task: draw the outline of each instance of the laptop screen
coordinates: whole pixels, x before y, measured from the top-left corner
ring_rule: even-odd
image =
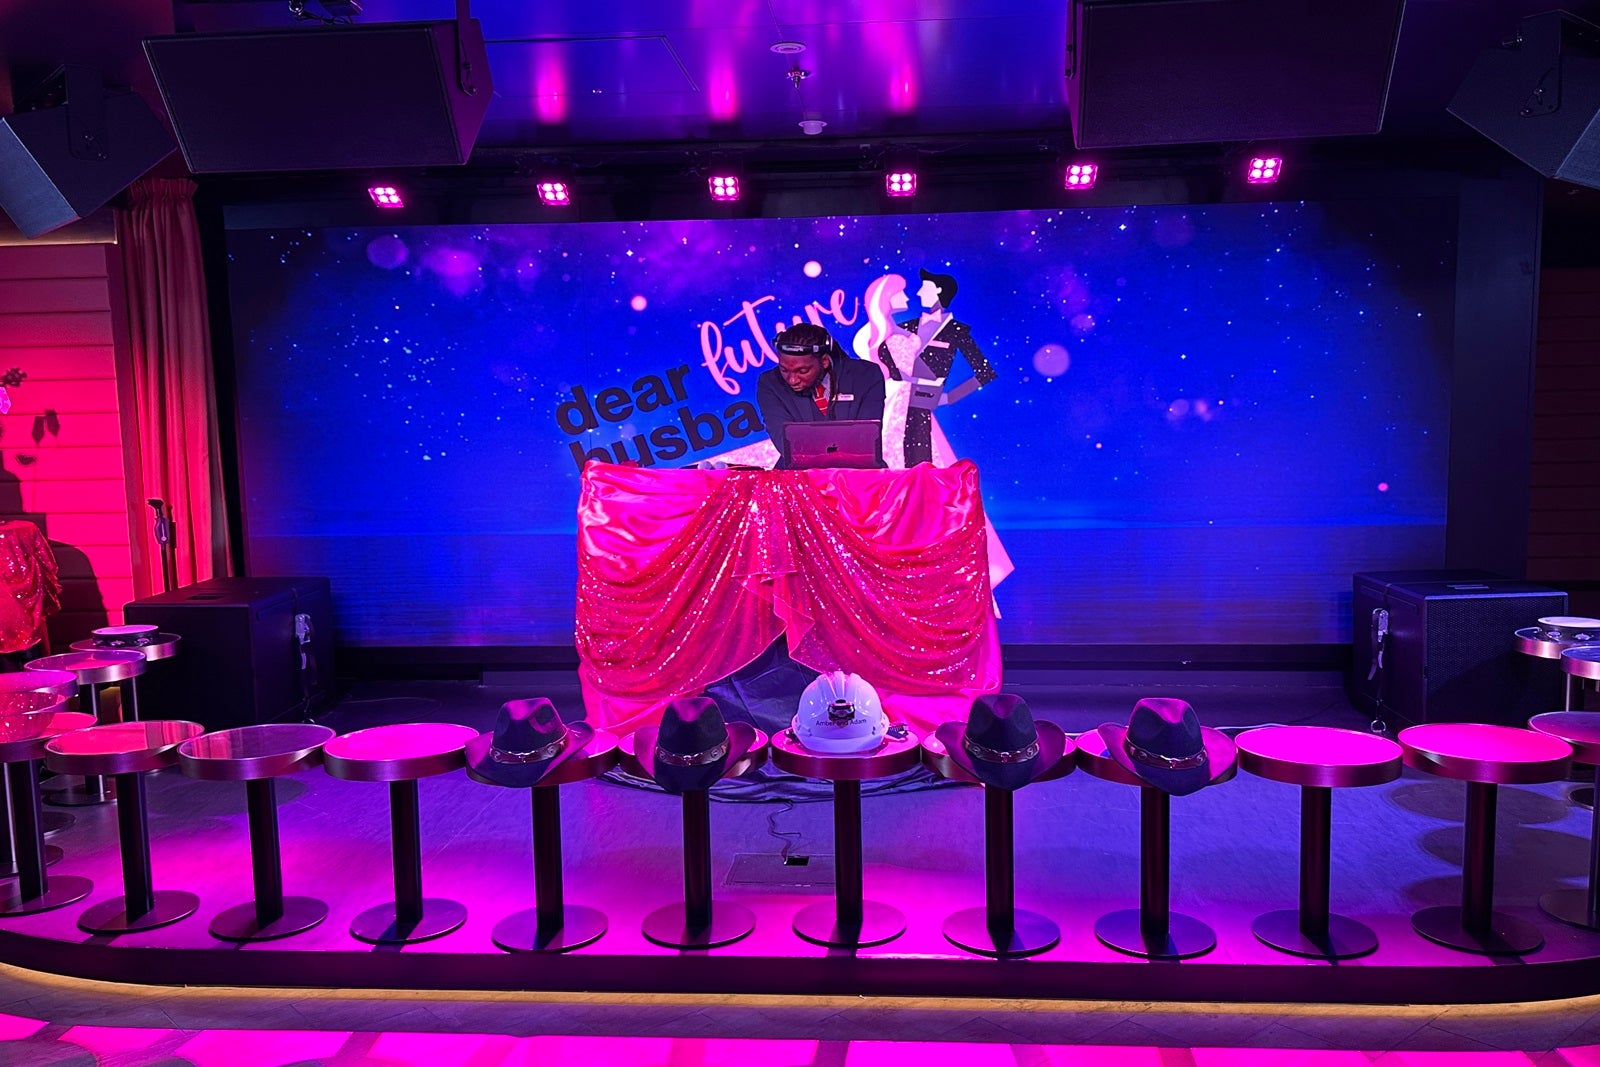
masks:
[[[788,424],[785,437],[785,452],[791,469],[834,468],[882,468],[881,425],[877,420],[842,420],[838,421],[798,422]]]

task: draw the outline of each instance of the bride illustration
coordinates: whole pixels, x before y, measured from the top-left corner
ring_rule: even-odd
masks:
[[[955,319],[948,309],[956,290],[955,278],[922,270],[918,297],[926,311],[920,316],[897,321],[896,315],[909,309],[905,277],[891,272],[870,282],[863,300],[867,323],[853,337],[852,348],[859,357],[877,363],[886,377],[886,398],[883,422],[883,457],[889,469],[903,469],[923,461],[939,467],[952,466],[957,458],[931,409],[958,401],[996,378],[996,373],[973,340],[966,324]],[[988,529],[991,586],[995,586],[1014,569],[991,524]],[[956,354],[963,356],[974,375],[947,393],[944,388]]]

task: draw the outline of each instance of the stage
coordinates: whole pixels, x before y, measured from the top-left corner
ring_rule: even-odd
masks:
[[[792,913],[830,894],[831,812],[825,788],[774,774],[762,789],[736,783],[738,798],[710,806],[715,895],[755,912],[755,932],[735,944],[705,952],[665,950],[640,936],[643,916],[682,894],[678,799],[606,779],[561,787],[566,900],[605,912],[610,929],[598,942],[564,955],[500,952],[489,933],[503,917],[534,905],[528,794],[475,783],[459,771],[420,781],[424,892],[466,905],[466,924],[441,938],[400,948],[367,946],[349,936],[354,915],[393,896],[386,788],[336,779],[317,768],[278,781],[285,893],[326,900],[329,918],[299,936],[241,946],[210,937],[211,918],[252,896],[244,785],[193,780],[172,769],[146,777],[154,888],[196,892],[200,910],[169,927],[115,937],[84,935],[75,924],[81,911],[122,891],[114,806],[71,809],[78,823],[50,839],[67,854],[49,873],[92,878],[94,891],[74,906],[0,922],[0,962],[75,977],[164,985],[811,995],[976,996],[1114,1000],[1345,1003],[1498,1003],[1600,993],[1600,936],[1546,918],[1535,903],[1547,889],[1581,885],[1588,858],[1589,812],[1567,801],[1573,782],[1500,789],[1496,906],[1540,928],[1546,945],[1523,957],[1474,956],[1428,943],[1410,929],[1413,910],[1459,901],[1465,785],[1409,771],[1388,785],[1334,791],[1332,909],[1371,925],[1381,940],[1373,955],[1334,964],[1284,955],[1257,942],[1249,925],[1259,913],[1295,906],[1297,887],[1298,790],[1248,775],[1172,802],[1172,909],[1203,919],[1218,935],[1214,951],[1179,964],[1142,961],[1104,948],[1091,929],[1098,916],[1138,904],[1139,791],[1077,773],[1019,791],[1015,811],[1017,903],[1060,924],[1061,944],[1031,959],[996,961],[965,954],[940,935],[946,915],[983,902],[983,796],[918,774],[864,789],[865,895],[906,912],[907,932],[889,943],[856,951],[822,949],[795,936]],[[1206,724],[1227,728],[1286,722],[1366,729],[1333,675],[1254,672],[1127,677],[1081,672],[1014,671],[1006,686],[1072,733],[1123,720],[1140,695],[1178,695],[1191,702]],[[537,682],[511,688],[459,682],[361,683],[320,721],[341,733],[391,722],[441,721],[488,729],[500,701],[547,694],[569,715],[578,705],[576,676],[553,671]],[[765,802],[747,799],[763,790],[789,799]]]

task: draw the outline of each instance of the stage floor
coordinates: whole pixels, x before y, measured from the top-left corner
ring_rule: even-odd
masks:
[[[374,948],[349,936],[356,914],[392,896],[387,789],[311,771],[278,781],[285,893],[325,899],[329,919],[299,936],[241,947],[213,939],[206,930],[214,915],[251,897],[244,786],[197,781],[171,770],[147,777],[155,887],[198,893],[199,912],[166,928],[113,938],[85,935],[74,925],[81,911],[121,892],[114,806],[72,809],[78,823],[50,839],[67,853],[50,874],[92,878],[91,896],[62,910],[0,921],[0,961],[85,978],[187,985],[839,995],[953,996],[1395,1004],[1524,1001],[1600,992],[1600,936],[1547,919],[1535,903],[1547,889],[1584,884],[1590,813],[1567,800],[1575,782],[1500,789],[1496,897],[1500,909],[1538,925],[1547,944],[1523,957],[1489,959],[1430,944],[1409,927],[1415,909],[1459,902],[1465,785],[1410,772],[1392,784],[1334,793],[1333,909],[1373,926],[1381,941],[1375,954],[1335,964],[1287,956],[1260,945],[1249,929],[1256,914],[1295,906],[1299,791],[1247,775],[1172,803],[1172,908],[1205,920],[1217,932],[1216,950],[1182,964],[1145,962],[1102,947],[1091,930],[1096,917],[1138,904],[1139,791],[1081,774],[1028,787],[1015,796],[1017,905],[1051,917],[1063,931],[1059,946],[1031,959],[993,962],[957,950],[940,933],[947,914],[983,903],[982,797],[978,790],[922,780],[864,792],[865,895],[906,912],[907,932],[887,944],[854,952],[816,947],[792,933],[793,912],[824,897],[833,826],[826,787],[781,778],[769,769],[763,787],[739,783],[711,812],[715,893],[756,912],[753,935],[710,952],[677,952],[648,943],[639,932],[644,915],[681,895],[678,800],[650,789],[602,780],[562,787],[567,902],[604,911],[610,929],[597,943],[562,956],[503,953],[490,940],[496,922],[534,903],[527,794],[478,784],[459,771],[420,782],[424,892],[466,904],[468,921],[448,936],[403,948]],[[1206,724],[1226,728],[1285,722],[1367,728],[1331,675],[1145,675],[1136,683],[1079,672],[1013,672],[1007,687],[1072,733],[1125,718],[1139,696],[1174,695],[1189,700]],[[488,729],[502,700],[545,694],[568,715],[579,706],[574,676],[554,672],[511,688],[458,682],[361,683],[320,721],[341,732],[397,721],[448,721]],[[810,858],[804,867],[784,866],[781,856]]]

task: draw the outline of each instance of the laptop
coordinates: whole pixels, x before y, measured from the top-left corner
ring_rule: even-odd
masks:
[[[787,425],[785,440],[785,451],[790,469],[838,468],[882,468],[881,425],[878,420],[838,420],[840,421],[795,422]]]

